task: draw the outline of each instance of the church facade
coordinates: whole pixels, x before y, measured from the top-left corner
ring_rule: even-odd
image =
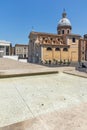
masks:
[[[82,39],[80,35],[74,34],[72,34],[72,27],[70,22],[65,11],[62,14],[62,19],[60,19],[60,20],[57,27],[57,34],[45,33],[37,32],[33,32],[35,31],[30,32],[29,37],[29,51],[28,58],[29,62],[37,63],[43,61],[43,62],[51,60],[50,61],[58,60],[56,61],[64,61],[77,62],[81,60],[82,60],[82,56],[83,52],[82,55],[80,52],[83,44],[82,43],[83,40],[84,46],[86,45],[85,44],[87,40],[87,39]],[[85,47],[85,51],[84,55],[87,55],[85,54],[86,52],[86,47]],[[87,56],[85,56],[84,61],[87,57]]]

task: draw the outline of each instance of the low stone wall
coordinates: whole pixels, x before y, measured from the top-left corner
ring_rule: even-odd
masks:
[[[18,60],[18,56],[14,55],[10,56],[3,56],[3,58],[5,58],[12,59],[17,61]]]
[[[27,59],[19,59],[20,63],[21,62],[27,63]]]

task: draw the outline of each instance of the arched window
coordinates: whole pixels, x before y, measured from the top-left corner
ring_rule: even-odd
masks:
[[[63,51],[68,51],[68,48],[63,48]]]
[[[58,34],[60,34],[60,31],[58,31]]]
[[[62,34],[64,34],[64,30],[62,30]]]
[[[69,30],[67,30],[68,35],[69,34]]]
[[[56,47],[58,48],[55,48],[55,51],[60,51],[60,48]]]
[[[52,51],[52,48],[51,47],[47,47],[47,51]]]

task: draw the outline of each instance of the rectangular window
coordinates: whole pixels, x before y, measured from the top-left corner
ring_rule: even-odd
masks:
[[[84,54],[84,52],[81,53]]]
[[[75,43],[76,41],[76,39],[74,38],[72,38],[72,42]]]
[[[4,46],[0,46],[0,48],[4,48]]]
[[[62,34],[64,34],[64,30],[62,30]]]
[[[9,48],[10,47],[6,46],[6,55],[9,55]]]

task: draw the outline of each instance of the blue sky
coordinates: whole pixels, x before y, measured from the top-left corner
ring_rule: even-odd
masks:
[[[33,25],[34,31],[40,32],[57,33],[56,28],[59,20],[60,20],[62,12],[63,12],[63,8],[65,8],[67,13],[67,17],[70,19],[72,26],[72,31],[73,33],[83,35],[87,33],[87,0],[0,0],[0,40],[6,40],[11,41],[13,45],[17,43],[23,43],[27,44],[28,42],[28,36],[31,30]]]

